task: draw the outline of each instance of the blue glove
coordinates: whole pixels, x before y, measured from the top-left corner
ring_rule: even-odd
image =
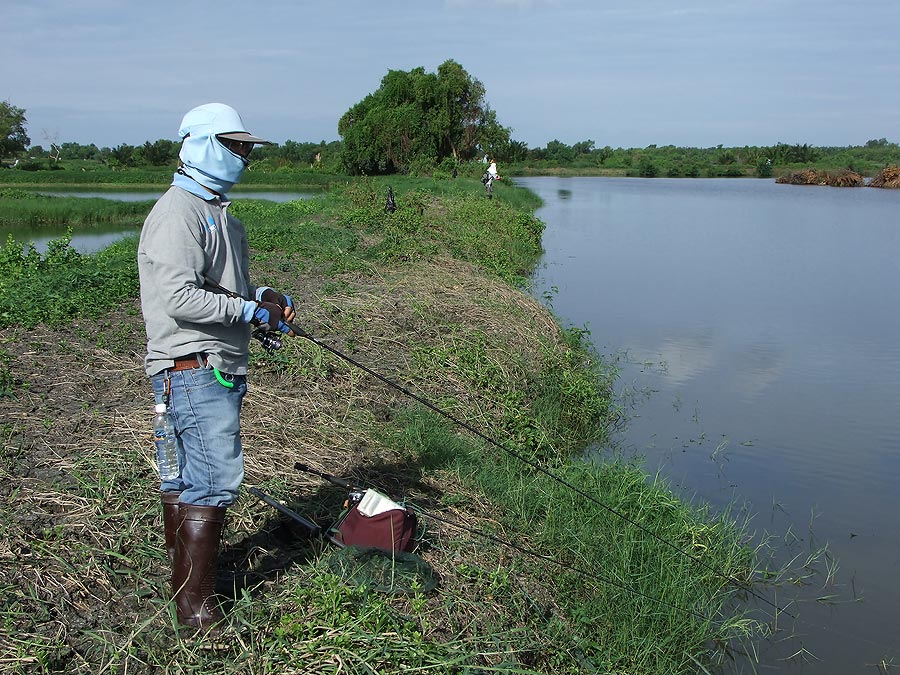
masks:
[[[293,302],[290,296],[284,295],[267,286],[264,286],[257,289],[256,294],[256,298],[257,302],[265,302],[277,304],[283,310],[289,307],[293,308]]]
[[[278,330],[286,334],[290,333],[291,329],[286,323],[282,321],[282,308],[277,304],[270,302],[260,302],[253,314],[253,320],[258,323],[263,330]]]

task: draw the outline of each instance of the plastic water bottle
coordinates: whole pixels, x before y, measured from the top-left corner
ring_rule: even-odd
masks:
[[[167,406],[164,402],[155,405],[155,416],[153,426],[159,476],[162,481],[172,480],[178,477],[179,471],[176,435],[172,419],[167,410]]]

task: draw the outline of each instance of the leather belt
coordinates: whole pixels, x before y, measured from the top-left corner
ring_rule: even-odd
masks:
[[[179,371],[206,367],[206,358],[204,354],[197,353],[187,356],[174,359],[174,365],[168,369],[171,372],[175,372]]]

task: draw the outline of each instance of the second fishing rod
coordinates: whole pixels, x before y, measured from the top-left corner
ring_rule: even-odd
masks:
[[[604,503],[583,489],[520,453],[438,406],[426,398],[419,395],[328,344],[317,339],[291,322],[284,322],[294,335],[304,338],[355,367],[360,369],[384,384],[396,390],[432,411],[471,433],[486,443],[498,449],[575,493],[637,529],[653,539],[679,553],[723,580],[747,593],[775,610],[776,614],[783,614],[792,618],[796,618],[793,614],[756,591],[746,582],[725,573],[696,555],[659,535],[620,511]],[[253,334],[270,354],[282,346],[277,331],[257,329]],[[240,296],[216,284],[210,284],[218,290],[235,298]]]

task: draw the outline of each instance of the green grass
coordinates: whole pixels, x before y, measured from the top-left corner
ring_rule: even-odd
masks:
[[[520,279],[539,254],[541,224],[531,216],[520,212],[499,199],[492,202],[471,195],[439,197],[436,207],[431,205],[432,194],[419,188],[405,193],[406,185],[397,187],[399,211],[385,215],[376,184],[362,183],[341,189],[329,197],[280,203],[244,199],[234,204],[234,213],[245,220],[257,256],[277,255],[328,263],[334,273],[351,270],[371,270],[373,264],[446,250],[458,258],[475,262],[505,278]],[[0,326],[21,325],[32,326],[42,320],[52,323],[80,316],[95,316],[137,294],[136,238],[125,239],[96,256],[80,255],[69,246],[70,236],[55,240],[44,255],[9,238],[0,252]],[[95,199],[25,196],[16,193],[12,198],[0,198],[0,221],[12,226],[38,223],[78,225],[97,223],[132,225],[145,217],[149,204]],[[367,231],[382,238],[366,248],[360,244],[360,236]],[[435,210],[445,219],[440,222],[434,221]],[[422,185],[425,179],[415,179],[411,184]],[[441,185],[434,192],[444,194]]]
[[[96,198],[57,197],[36,195],[23,190],[13,189],[0,190],[0,228],[15,227],[26,227],[32,229],[48,226],[53,227],[63,225],[82,228],[113,223],[123,226],[140,226],[153,202],[129,202],[108,200]]]
[[[539,648],[547,654],[577,654],[589,672],[691,673],[696,662],[719,664],[726,655],[716,645],[746,643],[761,632],[762,626],[741,616],[737,596],[741,590],[724,578],[746,579],[753,571],[754,553],[741,543],[747,536],[743,524],[724,514],[714,515],[702,506],[689,506],[676,500],[664,480],[649,480],[640,466],[616,460],[596,465],[567,461],[552,465],[553,473],[596,499],[592,502],[491,445],[482,447],[460,439],[456,431],[431,412],[419,412],[400,417],[390,441],[407,451],[409,464],[420,464],[430,472],[464,477],[464,492],[489,501],[496,528],[470,535],[481,547],[497,546],[495,538],[507,542],[506,573],[531,575],[551,585],[560,614],[539,620],[534,607],[521,608],[531,628],[541,635]],[[517,594],[493,577],[500,596]],[[699,564],[663,542],[670,542],[703,562]],[[577,672],[571,664],[557,663],[558,672]],[[641,528],[622,520],[614,512],[626,515]],[[477,573],[494,576],[486,569]]]
[[[397,406],[389,422],[378,424],[342,399],[339,429],[349,427],[400,454],[399,472],[441,488],[419,506],[444,513],[467,504],[480,515],[479,528],[540,555],[533,555],[470,532],[426,536],[433,551],[448,562],[440,595],[395,599],[345,586],[324,565],[325,550],[316,544],[260,599],[240,594],[230,615],[234,628],[218,650],[160,633],[160,621],[172,625],[171,606],[163,601],[166,581],[154,577],[164,554],[151,536],[157,508],[150,490],[122,489],[147,483],[145,461],[132,436],[100,439],[100,448],[67,459],[63,481],[47,499],[64,513],[96,509],[100,521],[94,531],[45,526],[39,534],[20,530],[27,518],[4,521],[10,540],[34,541],[34,557],[20,562],[26,596],[14,595],[4,608],[5,636],[12,636],[0,656],[18,672],[53,672],[77,662],[115,672],[336,672],[419,672],[687,673],[724,658],[714,645],[745,640],[762,632],[735,603],[735,589],[711,569],[745,580],[755,575],[741,522],[677,500],[664,482],[647,476],[639,466],[614,460],[595,465],[578,460],[582,447],[602,440],[618,416],[610,394],[614,371],[591,353],[583,330],[543,331],[513,288],[539,257],[542,224],[513,203],[529,203],[527,196],[506,185],[487,201],[476,180],[464,179],[393,181],[399,211],[386,215],[383,204],[387,181],[361,180],[341,186],[319,199],[276,204],[244,199],[233,210],[245,221],[262,282],[318,265],[353,297],[361,280],[380,278],[389,268],[414,274],[427,259],[443,255],[470,263],[490,278],[506,280],[487,297],[466,298],[474,313],[463,317],[439,305],[453,300],[450,285],[439,285],[433,304],[417,276],[410,283],[416,297],[377,297],[389,303],[411,302],[419,323],[400,336],[367,300],[332,313],[333,333],[352,341],[358,326],[382,322],[369,337],[386,336],[409,351],[409,378],[440,392],[438,402],[516,452],[594,497],[584,498],[493,445],[484,444],[430,412]],[[96,255],[79,255],[63,239],[52,242],[46,254],[11,244],[0,250],[0,327],[66,324],[74,318],[94,318],[107,334],[103,314],[138,297],[134,238],[124,240]],[[27,629],[53,620],[55,598],[41,590],[48,564],[77,598],[79,579],[91,579],[90,593],[99,598],[139,597],[152,611],[126,635],[97,630],[83,637],[76,657],[65,644]],[[285,398],[301,376],[317,391],[344,383],[341,395],[354,396],[360,375],[291,343],[280,360],[261,365],[259,382]],[[4,426],[3,480],[12,482],[24,440]],[[15,359],[0,351],[0,395],[16,396]],[[234,511],[248,533],[259,530],[260,506],[243,503]],[[85,402],[78,424],[103,428],[105,411]],[[282,473],[269,467],[271,491],[286,490]],[[73,337],[96,350],[98,338],[76,327]],[[92,357],[67,344],[73,363]],[[662,542],[669,542],[706,562],[702,566]],[[520,348],[510,340],[527,331],[532,337]],[[641,528],[623,521],[612,512],[624,513]],[[125,346],[135,337],[111,335]],[[29,508],[13,499],[8,509]]]
[[[121,240],[94,256],[82,255],[70,247],[71,235],[50,242],[46,254],[38,253],[32,245],[20,245],[10,237],[0,251],[0,327],[19,326],[32,327],[42,322],[50,325],[67,323],[77,318],[102,316],[105,312],[136,296],[139,290],[136,262],[136,237]]]
[[[54,165],[56,169],[45,168],[33,171],[13,170],[0,170],[0,186],[40,186],[44,187],[83,186],[99,186],[111,188],[164,188],[171,183],[176,166],[152,166],[112,168],[90,160],[64,160]],[[296,190],[324,189],[335,182],[346,181],[346,177],[303,168],[287,167],[273,168],[262,162],[252,163],[250,168],[243,173],[241,184],[237,189],[269,187]]]

